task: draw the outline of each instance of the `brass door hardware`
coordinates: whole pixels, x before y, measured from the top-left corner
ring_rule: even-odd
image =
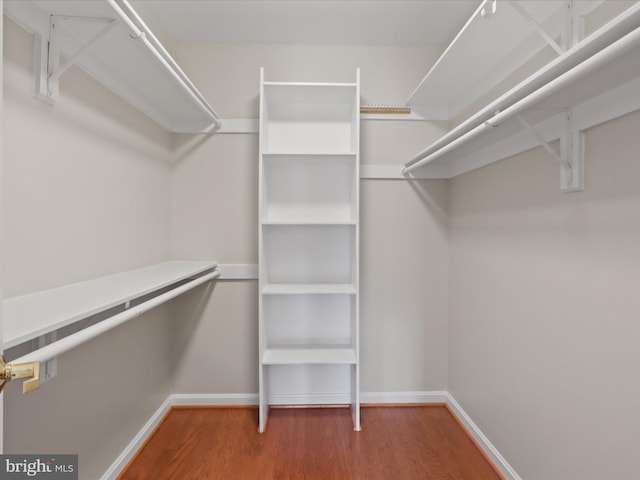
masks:
[[[23,384],[23,393],[27,393],[38,389],[40,382],[40,362],[32,362],[17,364],[5,363],[4,358],[0,355],[0,379],[2,382],[0,385],[0,393],[7,382],[11,380],[23,378],[28,379]]]

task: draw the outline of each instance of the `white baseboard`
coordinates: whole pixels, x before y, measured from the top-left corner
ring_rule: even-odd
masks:
[[[449,403],[449,394],[445,391],[409,391],[405,392],[361,392],[360,399],[361,403],[374,404],[387,404],[420,403],[424,404],[437,403]],[[219,405],[258,405],[258,394],[174,394],[169,397],[172,406],[196,406]],[[336,393],[332,394],[302,395],[297,394],[285,395],[281,394],[270,395],[269,404],[278,405],[302,404],[306,405],[321,404],[348,404],[352,401],[349,393]]]
[[[491,460],[494,464],[508,480],[520,480],[522,479],[473,421],[451,394],[445,391],[447,398],[447,404],[453,413],[464,426],[469,433],[473,436],[479,446]]]
[[[375,404],[430,403],[439,403],[446,404],[504,476],[508,480],[522,480],[519,476],[453,397],[447,391],[410,391],[408,392],[361,392],[361,403]],[[172,406],[248,405],[258,405],[258,394],[172,394],[165,401],[104,474],[100,480],[111,480],[116,478],[151,434]],[[306,395],[302,402],[300,396],[278,396],[272,399],[274,404],[301,403],[349,403],[348,396],[340,395],[329,398],[322,396],[312,396]]]
[[[448,397],[447,391],[408,391],[406,392],[361,392],[361,403],[370,404],[384,404],[423,403],[427,404],[436,403],[447,403]]]
[[[112,480],[117,478],[117,477],[141,447],[157,426],[162,420],[170,409],[171,405],[171,400],[169,396],[163,403],[131,441],[103,475],[100,480]]]
[[[168,397],[172,406],[202,406],[225,405],[258,405],[258,393],[254,394],[173,394]]]

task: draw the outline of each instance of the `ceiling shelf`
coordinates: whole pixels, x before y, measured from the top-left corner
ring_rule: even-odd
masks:
[[[76,65],[169,131],[179,133],[214,133],[223,125],[217,114],[126,0],[88,1],[60,0],[6,0],[4,4],[4,13],[36,36],[36,97],[51,104],[57,101],[58,79],[70,65]],[[60,57],[67,59],[66,63],[60,64]]]
[[[636,4],[568,51],[433,143],[404,165],[403,174],[436,178],[451,178],[542,144],[561,165],[561,189],[566,192],[583,190],[583,130],[640,109],[640,100],[637,94],[640,84],[640,4]]]

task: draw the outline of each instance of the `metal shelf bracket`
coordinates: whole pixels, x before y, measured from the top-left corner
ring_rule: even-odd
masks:
[[[516,116],[520,123],[535,136],[539,143],[560,166],[560,187],[563,192],[568,193],[584,190],[584,132],[577,130],[574,126],[572,109],[565,110],[564,128],[559,140],[560,144],[559,151],[552,146],[535,127],[530,124],[520,115]]]
[[[517,0],[509,0],[509,4],[530,24],[538,35],[547,42],[547,44],[553,48],[558,55],[563,54],[565,50],[560,46],[528,12],[519,4]]]
[[[105,35],[117,25],[116,18],[79,17],[50,15],[49,20],[48,38],[35,33],[35,97],[53,106],[59,97],[59,78],[67,69],[73,65],[84,55]],[[58,30],[57,25],[66,21],[99,23],[106,24],[85,45],[67,59],[64,64],[60,65],[60,54],[58,46]]]

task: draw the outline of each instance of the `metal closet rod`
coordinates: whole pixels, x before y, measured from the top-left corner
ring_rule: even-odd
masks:
[[[109,4],[119,17],[127,26],[135,38],[141,40],[156,58],[182,87],[203,111],[212,118],[213,124],[202,132],[205,133],[213,133],[222,126],[222,122],[219,116],[200,93],[187,76],[163,46],[157,39],[143,21],[125,0],[122,0],[125,5],[140,27],[131,19],[115,0],[107,0]]]
[[[206,274],[180,286],[104,320],[98,323],[27,354],[11,362],[13,364],[17,364],[33,362],[45,362],[57,357],[78,346],[126,322],[202,284],[210,281],[220,276],[221,271],[217,269],[212,272]]]
[[[640,4],[637,4],[621,14],[608,25],[603,26],[564,55],[551,62],[532,77],[528,78],[443,136],[406,163],[402,173],[406,174],[440,157],[477,136],[489,126],[495,126],[510,116],[507,112],[520,113],[520,109],[513,111],[511,109],[535,94],[539,94],[544,90],[549,95],[548,87],[571,72],[575,72],[569,78],[568,83],[583,75],[581,71],[589,66],[595,60],[598,64],[605,63],[609,59],[605,56],[619,54],[618,49],[630,48],[625,46],[624,40],[634,42],[633,38],[627,38],[633,34],[637,35],[638,24],[640,20]],[[562,69],[565,64],[581,57],[586,57],[582,62],[562,74],[557,75],[557,70]],[[541,85],[527,96],[519,99],[523,91],[531,88],[536,85]],[[611,36],[624,31],[632,32],[611,42]],[[600,54],[604,50],[611,53]],[[603,42],[609,45],[603,47]],[[538,100],[528,100],[532,103]],[[493,113],[500,110],[498,114]],[[507,108],[503,107],[512,104]]]

